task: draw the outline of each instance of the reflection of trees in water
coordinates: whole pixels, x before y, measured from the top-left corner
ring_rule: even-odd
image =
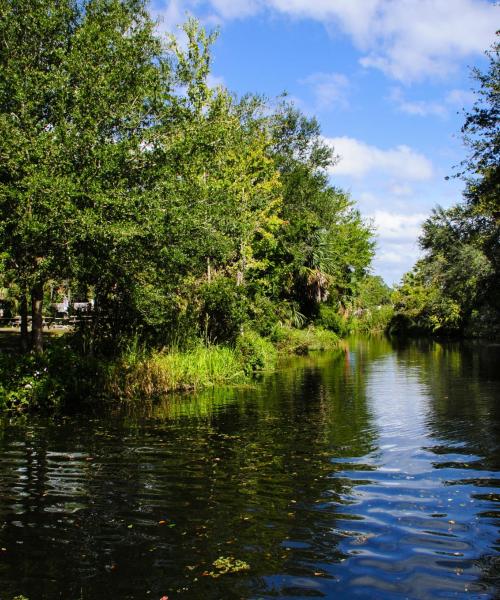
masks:
[[[398,362],[406,368],[411,368],[425,385],[429,395],[429,414],[427,418],[427,425],[434,436],[458,444],[465,444],[468,452],[483,456],[488,468],[500,469],[500,454],[498,450],[500,442],[500,405],[498,401],[500,385],[500,346],[476,343],[463,343],[455,342],[441,343],[428,340],[413,340],[400,344],[397,348]]]
[[[471,523],[476,519],[484,520],[484,528],[497,528],[500,523],[499,501],[500,439],[500,346],[483,343],[436,342],[428,340],[412,340],[398,345],[398,362],[405,368],[411,368],[425,385],[429,398],[426,425],[437,443],[428,449],[436,454],[436,465],[447,468],[449,480],[446,485],[470,486],[470,501],[478,504],[469,507],[469,516]],[[481,554],[473,559],[481,574],[475,585],[487,594],[500,591],[500,537],[488,544],[483,542]],[[446,461],[446,455],[450,455],[450,460]],[[484,531],[481,536],[486,539]]]
[[[363,369],[353,364],[354,356],[344,354],[311,358],[284,369],[255,388],[211,390],[192,399],[180,398],[146,409],[146,416],[130,410],[93,421],[78,419],[32,427],[29,448],[15,466],[2,462],[0,510],[9,517],[0,537],[0,545],[13,548],[16,541],[23,541],[7,569],[0,572],[0,578],[8,581],[14,572],[18,581],[12,593],[24,593],[31,599],[68,595],[76,597],[107,598],[118,590],[127,590],[131,597],[144,597],[147,590],[160,595],[178,588],[186,597],[225,598],[242,597],[248,584],[263,590],[267,585],[253,578],[282,573],[310,576],[320,562],[330,563],[341,558],[333,529],[339,500],[347,484],[335,478],[331,457],[360,457],[373,449],[374,437],[364,391]],[[202,575],[217,557],[231,555],[250,563],[253,577],[211,579]],[[28,428],[21,427],[5,437],[4,448],[28,436]],[[10,506],[14,498],[30,498],[21,515],[12,515]],[[356,355],[363,365],[373,358],[368,349]],[[26,472],[22,479],[13,472],[21,466]],[[15,527],[11,521],[18,520],[24,527]],[[46,511],[52,505],[58,512]]]

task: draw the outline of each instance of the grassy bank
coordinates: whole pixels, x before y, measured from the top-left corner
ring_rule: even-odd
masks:
[[[142,353],[134,349],[123,354],[118,361],[110,366],[106,382],[106,390],[114,397],[129,398],[159,396],[177,391],[196,390],[211,386],[249,383],[258,372],[272,372],[276,367],[280,356],[294,354],[303,355],[313,351],[331,350],[338,346],[338,336],[325,330],[312,328],[301,330],[280,327],[275,330],[269,340],[252,331],[247,331],[239,336],[234,347],[213,345],[199,345],[190,350],[180,352],[175,350],[157,351]]]
[[[218,346],[200,346],[185,352],[172,350],[138,355],[133,352],[124,354],[114,363],[110,365],[106,382],[106,390],[114,397],[131,398],[143,396],[156,396],[183,390],[193,390],[215,385],[243,383],[246,377],[243,367],[233,348]]]
[[[313,351],[330,350],[338,347],[339,339],[336,334],[320,328],[295,329],[286,327],[276,327],[269,338],[264,338],[252,331],[242,332],[233,346],[198,344],[186,350],[180,351],[175,349],[147,350],[132,344],[113,360],[81,356],[72,349],[69,337],[61,337],[52,341],[42,356],[22,355],[11,352],[0,353],[0,410],[24,411],[34,409],[54,409],[64,406],[78,406],[85,402],[95,402],[115,398],[129,399],[160,396],[177,391],[198,390],[212,386],[245,384],[250,382],[259,372],[272,372],[276,367],[280,356],[296,354],[303,355]]]

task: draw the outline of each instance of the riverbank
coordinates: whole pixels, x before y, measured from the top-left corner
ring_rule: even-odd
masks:
[[[276,370],[280,356],[303,355],[316,351],[332,350],[340,346],[340,338],[333,332],[317,327],[299,329],[277,326],[267,339],[252,331],[243,332],[232,346],[209,344],[199,342],[186,349],[167,348],[159,350],[147,349],[132,343],[113,359],[79,355],[72,347],[70,334],[51,338],[43,356],[23,355],[13,352],[1,352],[0,357],[0,410],[18,412],[37,410],[52,410],[64,407],[114,400],[157,397],[174,392],[198,390],[213,386],[249,384],[259,373]],[[12,350],[14,339],[11,333],[7,343]]]

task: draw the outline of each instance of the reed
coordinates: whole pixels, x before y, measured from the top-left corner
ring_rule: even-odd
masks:
[[[174,391],[193,390],[216,385],[243,383],[246,379],[245,372],[235,350],[224,346],[200,345],[183,353],[176,350],[162,351],[154,351],[146,355],[139,355],[135,352],[131,355],[124,353],[117,362],[110,367],[107,383],[108,391],[115,396],[130,398],[141,396],[160,396]]]

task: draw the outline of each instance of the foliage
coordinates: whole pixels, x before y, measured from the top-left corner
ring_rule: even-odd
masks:
[[[92,374],[96,361],[102,368],[95,385],[110,375],[116,390],[148,389],[156,392],[229,380],[243,369],[233,361],[234,345],[246,356],[246,374],[273,362],[272,347],[258,336],[274,336],[280,345],[295,352],[336,343],[328,332],[313,334],[311,327],[326,302],[341,309],[351,304],[364,280],[373,254],[372,227],[362,219],[349,195],[330,184],[328,169],[337,160],[315,120],[302,114],[285,100],[274,105],[253,94],[238,99],[221,86],[211,89],[209,81],[212,47],[217,34],[207,32],[190,18],[184,26],[186,42],[160,37],[143,0],[0,0],[0,282],[13,310],[20,311],[24,350],[28,350],[28,305],[32,305],[33,351],[43,354],[43,316],[60,291],[95,301],[87,319],[81,319],[61,364],[69,365],[70,373],[80,364]],[[71,374],[63,384],[53,349],[39,359],[49,375],[35,379],[31,356],[19,361],[19,371],[4,390],[5,403],[18,405],[65,397],[64,385],[75,388],[78,397],[88,388],[84,374],[80,391]],[[199,376],[182,361],[193,360],[200,368]],[[21,387],[14,399],[14,378]],[[212,344],[225,344],[227,348],[213,349]]]
[[[394,307],[390,304],[385,304],[366,309],[361,312],[350,317],[347,326],[350,333],[370,334],[373,333],[383,333],[387,331],[394,317]]]
[[[358,291],[355,300],[355,306],[359,308],[370,308],[390,304],[392,300],[392,290],[384,281],[380,276],[368,275],[359,282]]]
[[[328,331],[319,327],[309,327],[305,329],[298,329],[287,327],[277,326],[271,335],[271,339],[276,345],[279,352],[283,354],[292,354],[303,355],[307,354],[311,351],[320,351],[336,349],[339,344],[339,338],[334,332]]]
[[[330,304],[325,304],[320,307],[319,318],[317,319],[317,323],[324,328],[333,332],[340,336],[344,336],[349,332],[348,319],[344,316],[340,314],[336,307],[335,307]]]
[[[500,218],[500,129],[498,125],[500,117],[500,44],[498,40],[486,54],[489,60],[489,67],[487,72],[482,72],[476,68],[472,70],[473,77],[480,86],[476,91],[476,101],[472,109],[466,116],[462,131],[464,141],[470,149],[470,154],[462,164],[463,171],[458,174],[465,178],[467,186],[465,196],[469,204],[481,213]]]
[[[247,318],[247,299],[242,286],[238,286],[235,280],[224,277],[217,277],[214,281],[204,283],[200,290],[201,307],[200,312],[200,327],[208,341],[221,343],[235,340]]]
[[[283,102],[272,119],[276,162],[280,171],[283,188],[283,203],[282,216],[288,226],[281,231],[275,254],[276,271],[274,281],[277,281],[280,297],[298,304],[300,313],[309,318],[316,317],[320,305],[332,295],[343,304],[355,293],[356,281],[364,276],[373,256],[372,232],[370,225],[364,222],[347,194],[341,190],[330,185],[327,169],[337,162],[333,151],[322,138],[317,120],[304,117],[294,106]]]
[[[494,335],[499,322],[500,308],[498,301],[500,228],[491,217],[478,216],[467,206],[457,205],[447,210],[438,207],[424,224],[420,243],[426,254],[424,258],[417,262],[412,272],[406,275],[395,294],[395,313],[392,330],[410,330],[457,334],[465,331],[473,317],[485,310],[491,315],[490,335]]]
[[[420,244],[426,255],[417,262],[412,272],[405,276],[395,295],[395,314],[391,326],[393,330],[414,330],[434,333],[500,336],[500,131],[498,126],[500,106],[499,101],[500,72],[499,53],[500,47],[498,41],[487,54],[490,68],[485,74],[475,68],[472,75],[480,85],[474,107],[466,116],[462,131],[466,144],[472,152],[462,164],[463,170],[459,175],[465,178],[466,186],[464,201],[448,209],[436,208],[424,224]]]
[[[0,407],[12,411],[23,411],[35,408],[57,410],[69,402],[80,403],[97,394],[102,390],[104,379],[104,365],[92,357],[82,357],[71,348],[67,340],[63,337],[52,342],[43,355],[20,355],[16,353],[0,353]]]
[[[249,330],[244,332],[238,337],[235,348],[237,354],[243,366],[244,372],[248,375],[260,371],[273,369],[276,363],[277,357],[277,351],[270,341],[262,337],[254,331]]]

